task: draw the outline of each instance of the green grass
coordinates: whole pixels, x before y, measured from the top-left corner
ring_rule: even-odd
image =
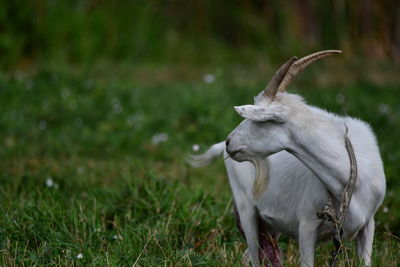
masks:
[[[177,69],[171,66],[157,67],[143,65],[133,69],[114,69],[112,65],[95,71],[66,69],[65,71],[42,67],[33,73],[1,74],[0,82],[0,265],[17,266],[75,265],[124,266],[240,266],[245,245],[234,224],[232,212],[232,199],[222,160],[202,169],[194,170],[184,164],[184,155],[190,152],[193,144],[200,144],[203,151],[209,145],[222,140],[240,121],[231,106],[251,102],[253,97],[265,84],[265,67],[258,70],[244,66],[230,66],[213,70]],[[400,183],[397,176],[400,172],[400,145],[399,141],[400,107],[398,99],[400,85],[378,84],[364,77],[346,80],[346,72],[335,75],[331,73],[327,81],[319,79],[311,69],[303,78],[298,79],[291,89],[304,95],[308,102],[334,112],[356,116],[370,123],[376,132],[384,161],[388,184],[388,192],[384,203],[377,215],[377,228],[373,254],[374,264],[380,266],[397,266],[400,261],[398,254],[400,247]],[[295,242],[283,237],[280,243],[286,255],[285,260],[288,266],[297,266],[299,256]],[[357,266],[353,242],[349,244],[340,266]],[[316,266],[321,266],[327,261],[332,245],[328,243],[317,250]],[[156,133],[167,133],[167,142],[153,144],[151,140]],[[213,84],[203,83],[202,76],[208,72],[214,73],[216,80]],[[51,180],[54,184],[50,187],[45,184]],[[308,89],[315,87],[316,80],[319,89]],[[327,67],[317,71],[327,72]]]

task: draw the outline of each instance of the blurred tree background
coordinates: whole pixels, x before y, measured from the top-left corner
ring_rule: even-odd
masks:
[[[378,266],[399,266],[400,234],[400,141],[400,104],[398,97],[400,90],[400,1],[390,0],[266,0],[186,0],[157,1],[153,0],[2,0],[0,4],[0,209],[0,266],[78,266],[82,264],[105,266],[240,266],[245,245],[234,225],[231,209],[232,199],[222,159],[198,171],[184,165],[186,152],[199,153],[212,144],[223,140],[242,119],[233,111],[232,106],[252,102],[252,96],[261,90],[278,66],[290,56],[301,56],[323,49],[342,49],[344,54],[318,62],[299,75],[290,87],[290,92],[299,92],[309,103],[339,114],[357,117],[370,123],[376,134],[384,163],[388,189],[384,202],[377,213],[373,263]],[[298,253],[293,242],[284,238],[279,241],[285,254],[285,266],[298,266]],[[323,266],[328,261],[330,246],[323,246],[317,251],[316,266]],[[350,256],[341,266],[358,266],[350,244]]]
[[[38,62],[58,60],[75,64],[91,64],[103,58],[110,60],[125,61],[135,64],[148,61],[189,62],[200,64],[229,60],[236,57],[253,58],[262,55],[267,55],[273,59],[323,48],[342,48],[349,55],[377,60],[400,61],[400,2],[391,0],[374,1],[370,0],[347,1],[343,0],[325,0],[253,1],[249,0],[225,1],[202,0],[176,1],[139,0],[134,1],[76,0],[14,0],[0,2],[0,48],[1,66],[6,69],[27,68]]]

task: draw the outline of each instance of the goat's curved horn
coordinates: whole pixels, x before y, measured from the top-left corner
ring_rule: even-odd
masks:
[[[294,63],[297,59],[297,57],[292,57],[283,64],[276,72],[264,90],[264,96],[271,98],[273,100],[278,91],[279,86],[287,73],[289,69]]]
[[[293,63],[287,72],[285,76],[279,86],[278,91],[279,92],[284,92],[289,84],[295,76],[309,65],[315,61],[324,57],[329,56],[335,54],[340,54],[343,52],[340,50],[323,50],[325,51],[320,51],[309,55],[302,58]]]

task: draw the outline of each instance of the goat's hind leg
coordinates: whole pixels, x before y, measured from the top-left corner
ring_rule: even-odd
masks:
[[[261,217],[258,217],[259,240],[260,246],[260,252],[259,256],[260,258],[260,262],[266,266],[283,267],[281,257],[282,255],[278,243],[279,233],[273,229],[263,221]]]
[[[374,218],[371,218],[369,222],[361,229],[357,235],[356,240],[357,253],[359,258],[365,265],[370,266],[371,264],[371,259],[372,247],[374,235],[374,231],[375,227]]]

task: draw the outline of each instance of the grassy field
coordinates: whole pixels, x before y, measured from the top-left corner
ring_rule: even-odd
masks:
[[[269,66],[232,65],[213,69],[195,69],[184,67],[143,65],[133,68],[109,65],[89,70],[42,67],[31,73],[18,72],[0,75],[0,265],[5,266],[193,266],[240,266],[245,244],[234,224],[231,195],[222,160],[202,169],[192,169],[184,163],[185,153],[192,153],[192,145],[199,144],[202,152],[211,144],[223,140],[241,119],[233,110],[233,105],[251,103],[253,95],[262,89],[272,70]],[[383,73],[375,76],[357,72],[358,65],[348,69],[320,64],[320,68],[311,68],[288,89],[302,94],[308,102],[334,112],[356,116],[370,123],[376,132],[385,164],[388,188],[384,204],[378,212],[373,257],[376,266],[398,266],[400,262],[400,183],[398,179],[400,155],[400,121],[399,82],[390,80],[392,69],[378,68]],[[297,243],[283,237],[280,243],[284,252],[287,266],[298,266]],[[357,266],[353,243],[349,243],[339,266]],[[328,243],[317,250],[316,266],[324,266],[332,246]]]

